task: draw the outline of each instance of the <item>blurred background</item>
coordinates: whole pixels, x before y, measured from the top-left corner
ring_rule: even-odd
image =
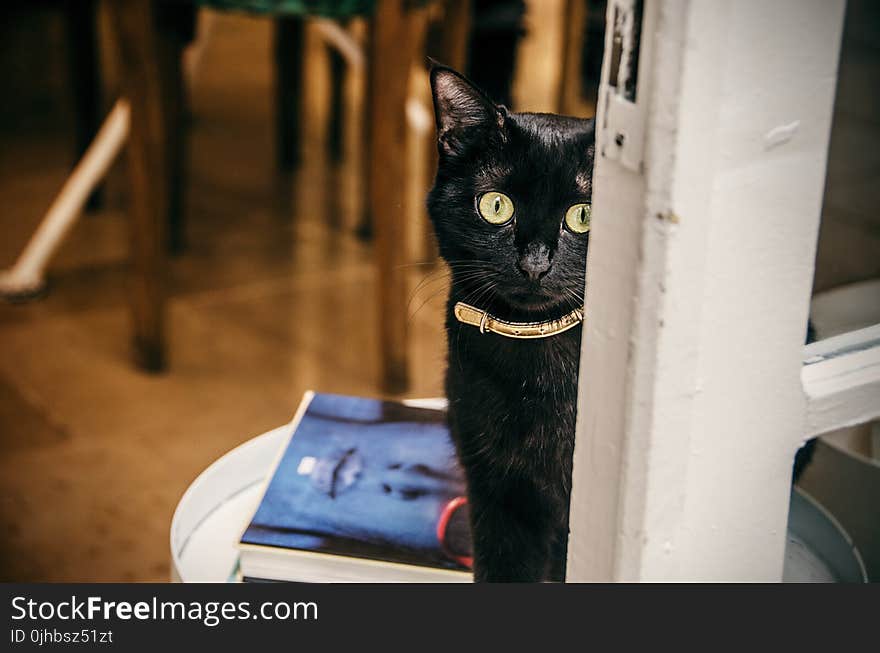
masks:
[[[133,87],[134,74],[173,70],[180,86],[160,89],[178,108],[160,161],[150,160],[151,144],[133,142],[118,156],[49,265],[46,287],[0,304],[0,581],[168,580],[168,529],[175,505],[191,480],[218,456],[251,437],[289,421],[305,389],[371,396],[441,397],[445,346],[442,324],[446,287],[443,264],[438,262],[423,205],[435,164],[427,57],[454,64],[512,109],[593,116],[603,48],[606,3],[589,0],[490,0],[401,4],[409,38],[395,59],[393,43],[377,54],[373,16],[356,2],[300,2],[297,14],[278,14],[282,2],[160,2],[156,29],[141,29],[129,2],[59,0],[6,3],[0,31],[0,235],[0,270],[12,266],[119,96],[147,91]],[[874,3],[861,0],[848,3],[815,281],[816,293],[880,277],[880,12]],[[390,182],[403,218],[393,236],[394,253],[375,246],[375,223],[366,199],[377,170],[370,152],[390,115],[373,115],[372,93],[393,93],[388,85],[370,88],[382,66],[406,67],[399,110],[405,175]],[[376,261],[389,255],[406,297],[405,383],[388,384],[380,346],[382,324]],[[163,357],[136,340],[140,293],[132,251],[160,274],[164,294]],[[170,210],[158,251],[146,249],[132,229],[140,199],[152,197],[133,161],[149,161],[168,175],[161,191]],[[165,40],[137,39],[158,30]]]

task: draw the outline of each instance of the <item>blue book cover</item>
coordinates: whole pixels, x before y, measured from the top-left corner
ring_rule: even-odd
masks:
[[[241,544],[301,550],[452,569],[463,569],[461,556],[450,550],[449,542],[441,542],[437,525],[448,520],[450,506],[460,505],[466,488],[442,410],[412,407],[399,403],[359,397],[307,393],[289,439],[256,512],[241,539]],[[468,545],[455,547],[466,554]]]

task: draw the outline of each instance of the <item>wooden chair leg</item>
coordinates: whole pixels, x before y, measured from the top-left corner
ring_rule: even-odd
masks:
[[[356,229],[356,235],[363,240],[370,240],[373,235],[373,224],[370,194],[372,176],[372,129],[373,91],[375,87],[373,80],[374,67],[372,63],[375,55],[375,16],[368,21],[366,30],[364,51],[368,53],[368,64],[364,75],[365,79],[364,100],[360,118],[363,129],[359,169],[362,179],[362,188],[366,189],[367,201],[363,203],[358,225]]]
[[[407,224],[410,231],[406,257],[407,264],[418,262],[424,264],[437,261],[437,249],[431,224],[427,214],[425,198],[434,178],[434,158],[432,154],[436,149],[432,119],[429,134],[411,124],[407,125],[407,194]],[[433,7],[411,11],[409,23],[409,46],[411,74],[408,84],[408,100],[414,100],[424,106],[430,106],[430,86],[426,68],[427,56],[430,50],[429,46]]]
[[[441,42],[442,52],[440,58],[440,62],[466,74],[468,56],[468,43],[471,29],[472,17],[472,0],[448,0],[444,4],[444,12]]]
[[[562,57],[562,70],[559,87],[558,112],[567,115],[579,115],[584,113],[583,109],[584,101],[581,90],[582,83],[581,79],[582,57],[586,30],[587,10],[587,0],[566,0],[564,38]]]
[[[330,62],[330,81],[331,85],[330,110],[327,139],[328,152],[332,163],[337,164],[343,159],[344,141],[343,137],[345,121],[345,102],[344,94],[346,70],[346,63],[341,54],[335,48],[330,48],[329,54]]]
[[[75,118],[75,150],[76,160],[80,159],[96,135],[101,119],[101,98],[100,65],[98,56],[96,28],[97,14],[96,0],[67,0],[64,5],[68,61]],[[91,195],[86,205],[87,210],[96,210],[102,205],[103,189],[99,186]]]
[[[186,242],[185,233],[185,204],[187,144],[187,131],[185,127],[186,99],[182,66],[182,55],[184,47],[193,38],[195,21],[195,5],[188,3],[159,2],[156,6],[156,33],[162,97],[161,107],[166,119],[166,163],[164,169],[168,194],[168,249],[173,254],[179,254],[184,250]]]
[[[300,153],[301,100],[303,81],[303,73],[304,19],[292,16],[283,16],[274,20],[274,49],[277,159],[279,168],[283,171],[290,171],[298,164]]]
[[[164,369],[166,361],[165,338],[165,233],[168,204],[167,179],[165,174],[167,139],[166,117],[162,104],[164,82],[162,76],[157,38],[154,3],[149,0],[117,0],[106,5],[110,13],[119,54],[121,79],[131,106],[131,122],[128,151],[128,159],[131,188],[130,192],[131,268],[129,292],[133,319],[133,338],[135,361],[143,369],[154,372]]]
[[[404,192],[406,124],[405,106],[410,58],[399,54],[409,52],[409,16],[404,6],[406,0],[378,0],[373,25],[373,39],[369,60],[371,89],[369,93],[371,110],[370,131],[371,169],[369,192],[378,272],[378,283],[381,378],[385,391],[391,393],[403,392],[408,384],[407,364],[406,303],[405,279],[402,267],[406,251],[405,226],[406,209]]]
[[[448,0],[443,7],[443,18],[439,36],[440,51],[437,55],[438,61],[463,73],[467,72],[469,41],[473,16],[472,0]],[[423,238],[426,261],[436,261],[439,255],[436,240],[431,225],[427,222]],[[438,162],[438,153],[436,144],[428,149],[428,159],[426,163],[426,188],[430,188],[433,183]]]

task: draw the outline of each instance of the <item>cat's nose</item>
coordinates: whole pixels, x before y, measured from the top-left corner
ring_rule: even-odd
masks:
[[[530,243],[520,257],[518,264],[519,269],[524,276],[532,281],[538,281],[546,275],[550,268],[551,264],[550,259],[551,257],[549,249],[542,243]]]

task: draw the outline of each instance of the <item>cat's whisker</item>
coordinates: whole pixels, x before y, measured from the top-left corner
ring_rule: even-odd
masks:
[[[422,288],[438,282],[451,280],[451,276],[447,275],[431,275],[421,280],[415,287],[412,292],[413,294],[417,294]]]
[[[445,286],[438,289],[432,290],[426,299],[422,303],[417,310],[410,315],[410,320],[421,308],[435,297],[448,290]],[[409,309],[417,297],[418,295],[418,291],[422,288],[426,288],[430,284],[425,283],[420,285],[413,293],[407,308]],[[456,283],[461,283],[463,279],[455,280],[444,276],[444,280],[450,281],[449,287],[453,287]],[[474,278],[478,278],[479,275],[475,274],[471,274],[464,277],[464,281],[468,281]],[[440,281],[440,279],[436,279],[433,281]]]
[[[447,288],[443,287],[431,291],[427,298],[423,300],[416,310],[410,313],[413,304],[419,297],[421,290],[441,281],[449,281],[449,287],[460,286],[475,280],[487,278],[488,266],[474,264],[454,278],[449,271],[442,271],[428,276],[420,282],[412,292],[407,304],[408,320],[412,320],[420,310],[434,298],[442,293],[446,292]],[[485,284],[479,284],[472,294],[477,292],[483,288]],[[486,282],[494,284],[494,280],[489,278]]]
[[[489,279],[486,283],[477,287],[473,292],[468,295],[464,301],[474,305],[479,306],[482,300],[497,287],[497,281],[493,279]]]
[[[422,309],[435,298],[442,294],[446,292],[446,288],[441,288],[441,289],[432,294],[420,304],[416,310],[409,314],[407,318],[408,322],[411,322]]]
[[[571,310],[578,308],[583,310],[584,304],[584,299],[581,297],[574,291],[569,288],[564,288],[563,292],[566,303]]]
[[[411,292],[407,307],[408,310],[412,303],[422,289],[428,287],[429,285],[443,281],[451,281],[451,275],[446,271],[438,271],[438,272],[427,276],[421,280]]]
[[[429,286],[429,285],[441,282],[447,282],[452,286],[480,277],[484,273],[474,271],[465,274],[456,279],[448,273],[429,276],[424,279],[413,289],[412,294],[413,297],[417,296],[420,290]]]
[[[396,265],[393,269],[398,270],[402,269],[406,269],[416,267],[432,267],[436,265],[436,261],[424,261],[420,262],[414,262],[403,264]]]

